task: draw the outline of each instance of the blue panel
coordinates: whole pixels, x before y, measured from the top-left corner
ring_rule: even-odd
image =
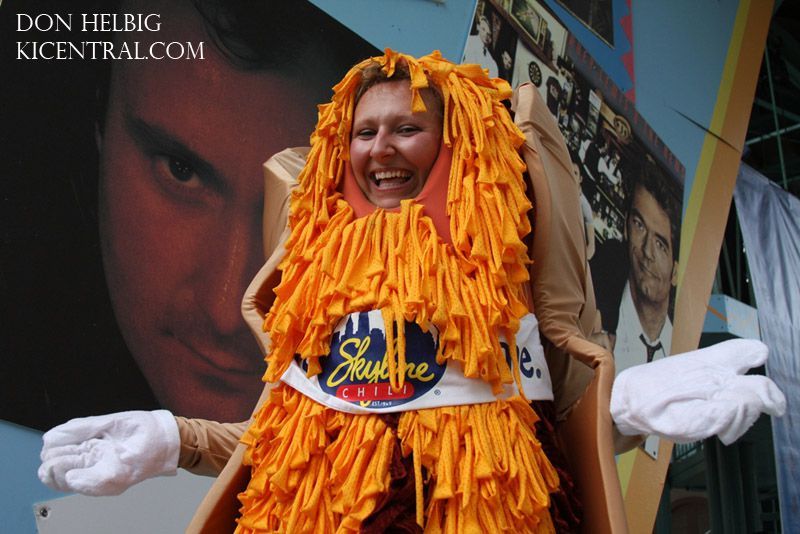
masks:
[[[613,0],[614,26],[614,46],[610,45],[601,39],[584,24],[576,18],[556,0],[541,0],[552,10],[581,44],[603,68],[623,93],[633,87],[634,83],[624,66],[622,56],[631,50],[631,44],[618,22],[630,13],[625,0]]]
[[[476,0],[448,0],[440,2],[429,0],[310,0],[315,4],[381,50],[387,47],[416,56],[424,55],[436,49],[440,50],[444,57],[456,61],[460,58],[473,15]]]
[[[707,128],[711,122],[739,0],[722,0],[711,2],[699,2],[695,0],[655,1],[633,1],[633,35],[637,109],[686,167],[684,207],[687,204],[706,131],[691,122],[694,121]],[[741,112],[749,114],[750,110],[746,109]]]
[[[752,307],[726,295],[714,294],[710,298],[703,328],[703,334],[730,334],[742,338],[760,339],[757,310]]]
[[[0,486],[0,516],[4,519],[0,531],[18,534],[35,533],[36,529],[33,513],[33,503],[59,497],[65,495],[54,491],[41,484],[36,474],[40,462],[39,455],[41,448],[41,432],[0,420],[0,475],[2,479]]]

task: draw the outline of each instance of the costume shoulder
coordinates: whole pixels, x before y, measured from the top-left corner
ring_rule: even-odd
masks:
[[[306,162],[306,158],[310,149],[306,147],[299,147],[286,149],[272,156],[263,164],[264,180],[263,244],[265,258],[269,258],[282,241],[281,237],[286,226],[288,218],[289,198],[291,191],[297,184],[297,178]]]
[[[297,178],[305,164],[309,148],[289,148],[276,154],[263,164],[264,183],[263,245],[266,261],[246,290],[242,304],[242,314],[265,355],[269,342],[269,335],[261,329],[264,318],[274,299],[274,288],[280,280],[280,274],[277,268],[285,253],[284,244],[289,235],[288,221],[290,192],[297,186]]]
[[[586,339],[598,322],[591,277],[586,257],[578,180],[572,173],[568,149],[554,118],[534,87],[528,83],[516,89],[512,103],[516,123],[527,139],[520,150],[527,167],[534,200],[534,238],[531,252],[534,307],[539,323],[553,384],[557,416],[563,420],[558,429],[565,453],[573,469],[585,503],[584,520],[597,532],[626,532],[624,507],[613,455],[614,445],[609,403],[611,387],[614,375],[613,358],[609,352]]]
[[[550,113],[544,101],[532,85],[524,84],[515,91],[512,105],[515,112],[515,122],[524,134],[526,140],[521,152],[527,167],[534,203],[534,239],[531,252],[534,307],[542,332],[555,344],[562,347],[569,337],[579,334],[589,334],[593,325],[579,320],[584,312],[588,294],[587,264],[582,213],[580,207],[580,190],[578,182],[572,172],[569,153],[554,117]]]

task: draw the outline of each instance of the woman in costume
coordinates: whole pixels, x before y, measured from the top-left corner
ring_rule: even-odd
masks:
[[[271,340],[266,381],[279,384],[255,417],[243,440],[249,447],[244,461],[254,472],[243,500],[240,530],[359,530],[391,488],[391,464],[407,465],[414,473],[416,523],[434,530],[551,529],[547,496],[557,485],[557,476],[542,453],[532,425],[538,418],[523,399],[510,391],[522,381],[514,338],[527,311],[522,286],[527,279],[527,248],[521,240],[529,231],[522,161],[516,152],[523,139],[500,102],[511,95],[505,82],[491,81],[477,68],[455,66],[434,55],[417,60],[392,53],[356,66],[335,89],[333,103],[323,107],[297,193],[292,196],[290,228],[276,299],[263,325]],[[472,112],[484,108],[492,122]],[[547,371],[542,357],[538,372]]]
[[[533,428],[538,418],[528,401],[553,398],[531,311],[537,288],[530,292],[527,236],[530,230],[523,160],[517,154],[524,140],[501,102],[512,95],[505,81],[491,80],[475,65],[456,66],[434,55],[416,59],[389,52],[353,68],[336,88],[332,103],[322,106],[310,153],[291,201],[288,234],[249,289],[244,312],[267,352],[267,387],[253,419],[193,526],[211,530],[222,502],[243,463],[249,467],[247,489],[240,494],[239,531],[382,531],[388,524],[431,531],[551,531],[550,496],[560,484]],[[173,443],[180,437],[182,467],[216,466],[229,455],[242,428],[177,418],[179,431],[166,430]],[[546,338],[563,352],[597,352],[568,324],[563,344],[556,329],[542,330]],[[551,360],[555,390],[573,391],[560,397],[580,397],[581,387],[565,387],[574,374]],[[552,151],[540,137],[538,160],[526,157],[528,172],[542,174]],[[381,136],[394,136],[397,144],[423,134],[427,140],[408,153],[387,142],[380,146]],[[43,455],[43,469],[58,486],[57,454]],[[156,463],[163,473],[178,462],[176,447]],[[276,164],[294,165],[301,156],[294,152],[279,157]],[[161,414],[160,427],[169,427],[169,416]],[[282,283],[273,285],[279,261]],[[219,436],[217,444],[205,442],[209,433]],[[393,162],[380,168],[381,157]]]
[[[263,324],[271,342],[265,381],[279,382],[242,439],[248,446],[244,462],[252,467],[251,483],[242,495],[241,531],[359,531],[365,522],[381,521],[374,515],[393,485],[392,464],[412,469],[416,505],[411,516],[425,531],[552,532],[548,495],[558,487],[558,477],[542,451],[533,427],[538,418],[525,395],[553,399],[536,325],[526,302],[527,248],[522,240],[530,231],[522,161],[517,150],[524,140],[501,102],[512,95],[507,83],[489,79],[475,66],[457,66],[434,55],[418,59],[389,52],[382,58],[356,65],[336,88],[332,103],[322,107],[311,150],[290,208],[290,230],[274,303]],[[514,341],[524,322],[525,344]],[[402,524],[403,513],[390,522]]]

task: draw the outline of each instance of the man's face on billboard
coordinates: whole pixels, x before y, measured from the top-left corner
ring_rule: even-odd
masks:
[[[626,225],[626,234],[631,269],[630,274],[631,288],[636,294],[639,300],[654,305],[667,305],[671,288],[676,284],[677,262],[673,260],[672,237],[670,221],[666,212],[651,193],[641,186],[636,186]]]
[[[246,287],[263,262],[262,233],[263,182],[261,164],[271,155],[288,146],[305,144],[312,127],[316,103],[302,80],[276,72],[239,70],[233,67],[214,46],[190,2],[160,2],[162,31],[120,37],[127,40],[205,41],[205,60],[117,61],[113,64],[107,113],[100,142],[101,158],[99,205],[103,258],[115,315],[128,346],[161,404],[176,414],[233,421],[247,418],[262,388],[263,358],[241,316],[240,305]],[[123,5],[122,12],[149,12],[145,6]]]

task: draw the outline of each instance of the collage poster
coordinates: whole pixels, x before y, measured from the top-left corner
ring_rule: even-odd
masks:
[[[582,192],[580,200],[584,220],[587,251],[602,328],[598,338],[613,351],[617,371],[670,355],[680,245],[680,230],[685,169],[638,113],[633,105],[547,7],[536,0],[482,0],[478,5],[462,61],[481,64],[490,74],[504,78],[514,87],[528,82],[536,86],[557,122],[569,149],[574,172],[579,178]],[[653,457],[657,455],[658,439],[649,437],[643,448]]]

